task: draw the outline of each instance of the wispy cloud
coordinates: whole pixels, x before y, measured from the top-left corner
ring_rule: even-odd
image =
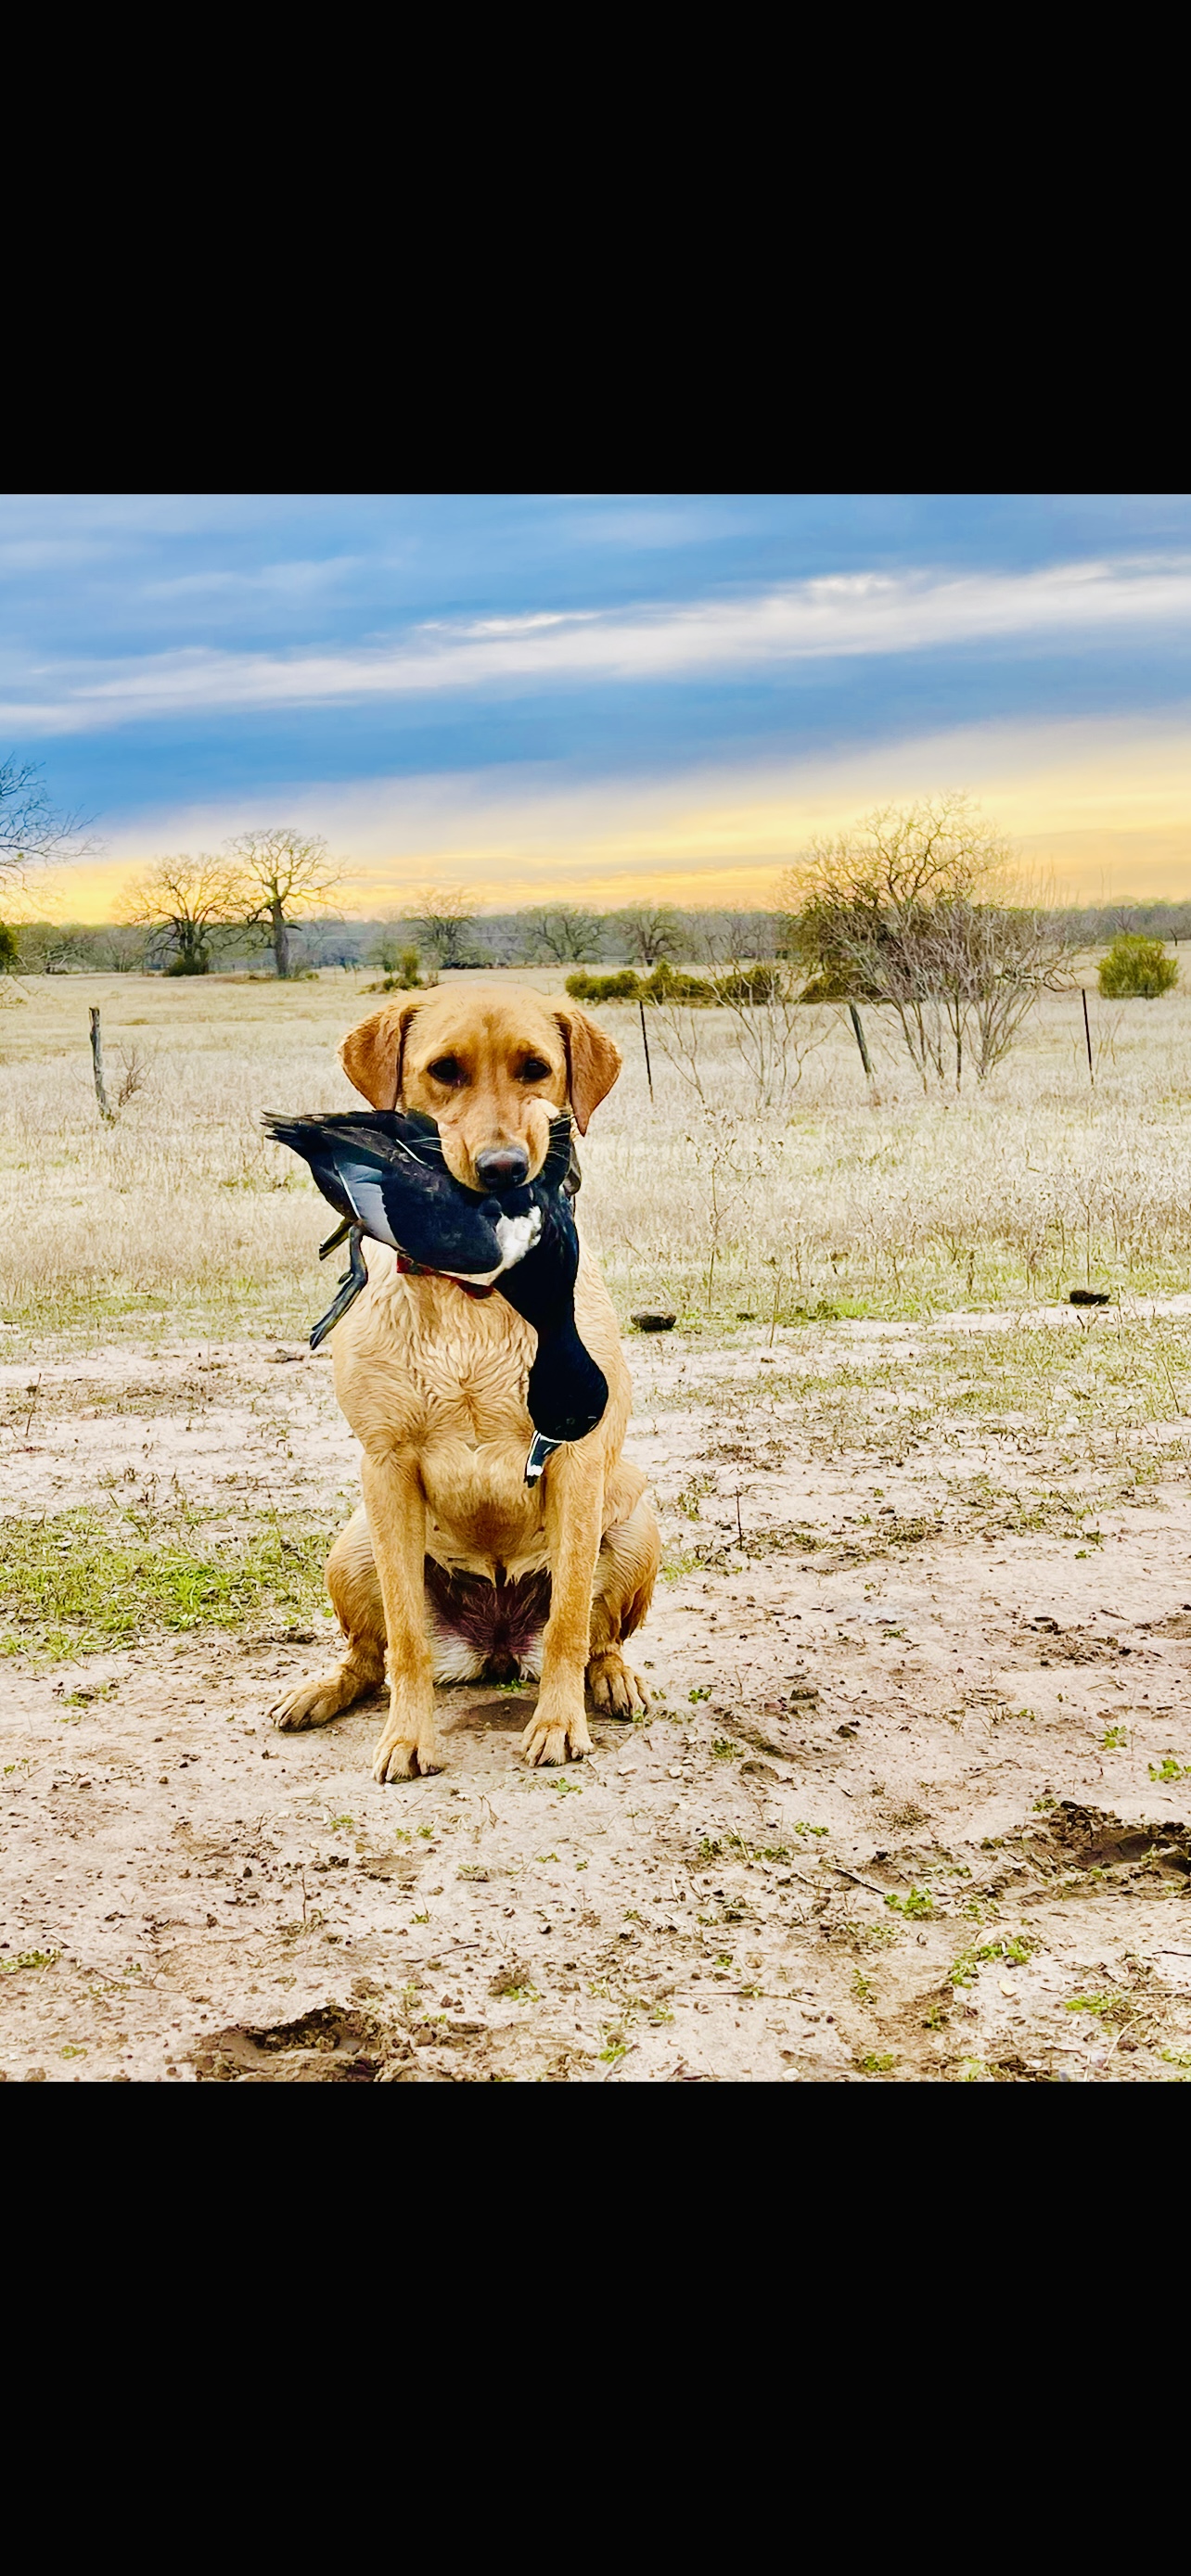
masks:
[[[877,804],[966,787],[1065,899],[1094,898],[1125,886],[1135,894],[1185,892],[1191,836],[1191,733],[1168,717],[1159,722],[1087,720],[1040,726],[973,726],[825,758],[737,765],[697,765],[648,779],[574,781],[541,765],[276,788],[266,795],[136,815],[113,833],[114,854],[73,871],[66,908],[89,918],[109,918],[124,878],[157,849],[214,848],[236,830],[281,819],[326,833],[348,866],[347,909],[373,913],[427,880],[464,882],[490,907],[559,897],[612,905],[645,894],[692,902],[771,901],[778,873],[816,833],[840,829]]]
[[[211,569],[145,582],[139,594],[146,599],[183,601],[208,596],[232,599],[253,594],[277,595],[283,598],[300,597],[343,581],[361,566],[362,557],[343,555],[318,559],[280,561],[249,571]]]
[[[859,573],[818,578],[743,597],[689,603],[419,626],[400,640],[366,648],[306,649],[287,654],[241,654],[194,648],[97,665],[57,665],[28,673],[0,709],[0,726],[17,735],[82,732],[160,718],[504,690],[522,693],[569,683],[660,683],[831,658],[910,653],[980,642],[1024,645],[1191,624],[1191,556],[1086,560],[1020,574]]]

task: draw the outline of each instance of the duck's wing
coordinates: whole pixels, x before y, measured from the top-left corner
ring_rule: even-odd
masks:
[[[431,1138],[411,1120],[392,1112],[373,1117],[266,1118],[266,1133],[305,1158],[320,1189],[331,1205],[371,1238],[403,1254],[423,1268],[488,1286],[529,1247],[541,1221],[535,1219],[526,1234],[523,1213],[463,1188],[431,1150]]]

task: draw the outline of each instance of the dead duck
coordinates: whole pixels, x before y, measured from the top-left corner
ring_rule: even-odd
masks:
[[[538,1350],[528,1375],[527,1406],[535,1432],[526,1467],[526,1482],[536,1483],[550,1453],[597,1427],[608,1401],[607,1380],[579,1338],[573,1310],[579,1248],[571,1201],[580,1182],[569,1115],[552,1120],[546,1158],[534,1179],[488,1195],[467,1189],[449,1173],[435,1121],[418,1113],[389,1112],[293,1117],[270,1113],[263,1122],[267,1135],[305,1158],[319,1188],[343,1221],[319,1250],[322,1257],[347,1238],[350,1262],[332,1305],[311,1331],[311,1348],[319,1347],[368,1280],[360,1243],[365,1235],[392,1248],[407,1273],[448,1277],[471,1296],[500,1292],[537,1333]]]

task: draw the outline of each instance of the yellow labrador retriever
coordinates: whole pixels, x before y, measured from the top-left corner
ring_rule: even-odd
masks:
[[[375,1750],[374,1777],[385,1782],[443,1767],[435,1726],[434,1681],[541,1675],[538,1702],[520,1743],[529,1763],[561,1763],[591,1751],[584,1683],[596,1708],[627,1717],[647,1696],[620,1650],[647,1613],[656,1577],[660,1538],[641,1472],[621,1458],[631,1387],[612,1305],[597,1268],[582,1245],[574,1305],[579,1334],[609,1382],[608,1408],[594,1432],[552,1454],[537,1486],[523,1481],[532,1429],[525,1394],[537,1336],[499,1294],[477,1300],[451,1280],[401,1272],[390,1249],[368,1242],[369,1284],[336,1328],[332,1345],[337,1399],[362,1445],[363,1504],[334,1545],[327,1566],[328,1589],[347,1643],[336,1667],[292,1692],[272,1714],[282,1729],[320,1726],[380,1685],[388,1668],[389,1713]],[[349,1034],[339,1052],[347,1076],[374,1108],[426,1111],[438,1121],[448,1168],[468,1188],[503,1188],[538,1173],[547,1152],[551,1119],[569,1104],[580,1133],[617,1078],[622,1059],[607,1033],[584,1011],[531,992],[450,985],[388,1003]]]

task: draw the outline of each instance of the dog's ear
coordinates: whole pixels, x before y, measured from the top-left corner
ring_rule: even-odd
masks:
[[[391,1110],[397,1106],[402,1089],[404,1048],[409,1022],[419,1003],[415,997],[388,1004],[350,1032],[339,1046],[339,1059],[349,1080],[377,1110]]]
[[[603,1029],[587,1012],[575,1006],[556,1008],[554,1015],[564,1040],[568,1070],[568,1091],[579,1134],[585,1134],[592,1114],[615,1083],[623,1063],[619,1049]]]

